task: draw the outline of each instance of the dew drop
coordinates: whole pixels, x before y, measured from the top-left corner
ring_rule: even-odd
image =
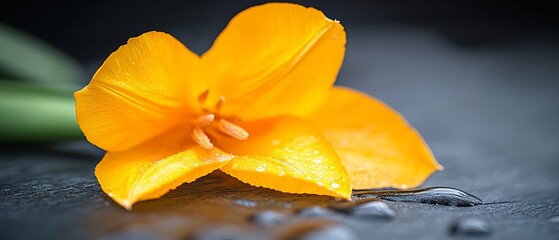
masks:
[[[238,205],[246,207],[256,207],[257,205],[257,203],[253,201],[241,199],[237,200],[234,202]]]
[[[480,219],[474,218],[463,218],[457,220],[452,223],[450,230],[451,234],[462,235],[486,235],[491,233],[491,226],[485,221]]]
[[[330,205],[329,207],[334,210],[348,214],[352,216],[360,218],[375,219],[379,218],[386,219],[392,219],[395,215],[394,211],[387,205],[378,198],[369,198],[367,199],[360,199],[354,200],[350,202],[345,201],[343,202],[336,202]]]
[[[261,172],[265,171],[266,169],[267,168],[263,165],[259,165],[256,169],[256,171]]]
[[[304,208],[297,211],[296,214],[301,217],[310,217],[308,218],[317,217],[324,217],[332,214],[332,212],[322,207],[318,206],[312,206],[310,207]]]
[[[379,198],[385,200],[399,202],[406,202],[423,203],[439,205],[443,205],[463,207],[475,206],[483,203],[482,200],[473,195],[458,189],[446,187],[431,187],[427,188],[424,188],[408,190],[355,190],[353,193],[353,197],[358,199],[365,198]]]
[[[336,189],[340,188],[341,187],[340,184],[334,182],[334,183],[331,184],[331,188]]]
[[[266,210],[254,214],[249,217],[249,221],[256,224],[266,227],[272,227],[272,226],[281,224],[285,222],[286,222],[287,218],[285,214],[276,211],[270,210]]]
[[[323,162],[322,159],[314,159],[313,162],[319,164]]]

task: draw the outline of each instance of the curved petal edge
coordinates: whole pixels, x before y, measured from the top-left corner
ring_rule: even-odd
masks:
[[[319,130],[310,123],[301,119],[289,117],[278,117],[269,119],[247,122],[242,126],[252,135],[245,141],[237,141],[224,138],[218,142],[218,147],[237,156],[220,169],[224,172],[244,182],[255,186],[268,188],[289,193],[302,193],[324,195],[345,199],[350,199],[351,190],[346,172],[334,150],[322,135]]]
[[[309,118],[321,129],[340,157],[348,173],[353,189],[382,188],[392,187],[404,189],[419,186],[435,171],[444,169],[435,159],[429,147],[418,132],[397,112],[382,102],[363,93],[348,88],[334,87],[329,94],[328,99],[322,107]]]

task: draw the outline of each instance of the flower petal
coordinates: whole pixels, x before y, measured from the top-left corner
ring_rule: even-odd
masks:
[[[127,209],[131,209],[132,205],[139,201],[157,198],[186,182],[190,182],[213,171],[226,164],[234,156],[224,153],[215,147],[208,152],[192,141],[188,133],[190,129],[180,129],[175,128],[153,139],[126,151],[115,153],[108,152],[94,170],[103,191],[119,204]]]
[[[249,122],[242,125],[250,134],[247,140],[241,141],[226,137],[217,138],[217,145],[227,152],[237,155],[230,163],[220,169],[246,183],[256,186],[260,186],[290,193],[304,193],[326,195],[347,199],[351,196],[351,190],[346,172],[334,150],[326,141],[318,129],[311,124],[298,118],[281,117],[277,118]]]
[[[207,107],[212,109],[222,96],[224,100],[221,111],[224,115],[235,115],[244,119],[259,119],[281,115],[303,115],[320,104],[326,92],[333,84],[343,61],[346,40],[343,28],[339,22],[328,19],[318,10],[288,3],[270,3],[249,8],[235,16],[219,36],[209,51],[202,56],[202,63],[205,75],[210,83]]]
[[[419,133],[404,120],[401,115],[380,101],[364,94],[347,88],[335,87],[330,93],[327,101],[320,110],[310,117],[323,132],[328,140],[336,150],[347,170],[353,189],[378,188],[390,187],[403,188],[415,187],[421,184],[435,171],[442,169],[433,156],[429,148],[424,142]]]
[[[196,93],[202,92],[206,87],[200,83],[196,83],[199,67],[199,58],[173,37],[167,34],[159,32],[148,32],[138,37],[130,39],[127,44],[122,46],[109,56],[93,77],[89,85],[75,94],[77,119],[80,127],[90,142],[108,151],[120,151],[125,150],[159,134],[172,126],[184,118],[196,100]]]

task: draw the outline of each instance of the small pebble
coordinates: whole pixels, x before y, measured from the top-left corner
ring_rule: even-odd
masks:
[[[327,228],[318,229],[315,231],[309,232],[304,234],[296,239],[305,240],[356,240],[360,239],[354,232],[354,231],[349,228],[345,226],[337,225],[326,227]]]
[[[341,202],[331,205],[330,208],[356,217],[363,218],[377,218],[390,219],[394,218],[395,214],[393,210],[386,204],[379,199],[373,198],[366,199],[359,199],[349,202]]]
[[[276,211],[270,210],[266,210],[254,214],[249,217],[249,221],[256,224],[267,227],[271,227],[272,226],[281,224],[285,222],[287,218],[285,214]]]
[[[474,218],[463,218],[455,221],[451,226],[450,230],[452,234],[459,235],[486,235],[491,233],[492,229],[488,222],[480,219]]]
[[[297,212],[296,214],[301,217],[310,217],[308,218],[317,217],[323,217],[327,216],[331,214],[331,212],[324,208],[319,206],[310,206],[312,207],[305,208],[298,211]]]

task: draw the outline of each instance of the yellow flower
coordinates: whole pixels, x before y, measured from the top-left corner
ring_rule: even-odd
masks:
[[[218,169],[246,183],[290,193],[308,193],[350,199],[351,189],[386,187],[408,188],[419,185],[431,174],[440,168],[418,133],[396,112],[377,100],[351,89],[333,86],[344,57],[346,38],[342,24],[327,18],[319,10],[286,3],[271,3],[249,8],[235,16],[214,43],[210,50],[201,56],[194,54],[172,36],[159,32],[149,32],[130,40],[109,56],[93,77],[89,85],[75,94],[77,119],[88,140],[108,152],[96,167],[95,173],[103,191],[123,207],[129,209],[138,201],[158,198],[170,190]]]

